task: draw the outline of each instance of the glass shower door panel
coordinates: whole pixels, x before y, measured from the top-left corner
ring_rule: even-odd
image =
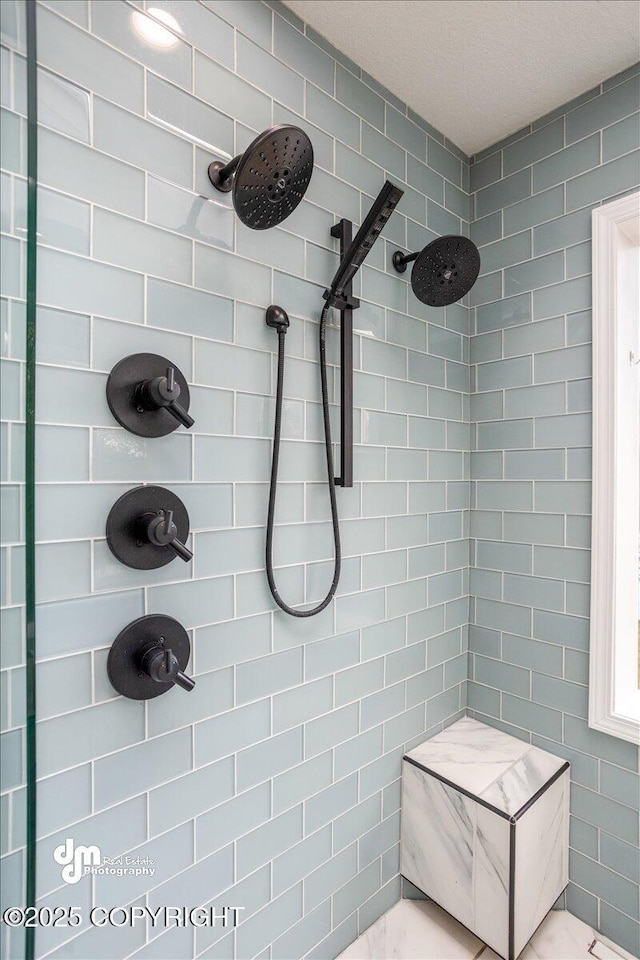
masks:
[[[24,549],[25,461],[24,457],[27,192],[26,4],[23,0],[4,0],[0,3],[1,109],[0,164],[1,192],[0,282],[1,340],[0,460],[2,481],[0,655],[0,899],[3,907],[25,906],[26,829],[25,706],[25,570]],[[2,922],[0,926],[0,957],[15,958],[24,956],[24,930],[19,927],[12,929]]]

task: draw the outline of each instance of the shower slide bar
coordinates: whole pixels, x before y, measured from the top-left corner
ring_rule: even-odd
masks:
[[[341,405],[340,416],[341,431],[340,436],[340,476],[335,478],[336,486],[353,487],[353,310],[360,308],[360,301],[352,294],[352,280],[348,281],[344,288],[344,295],[340,302],[340,364],[341,372],[340,401]],[[331,230],[331,235],[340,240],[340,261],[342,262],[352,242],[353,226],[351,220],[341,219]]]

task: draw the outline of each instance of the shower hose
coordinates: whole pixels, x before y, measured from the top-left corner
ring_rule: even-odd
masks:
[[[278,327],[278,358],[276,404],[273,449],[267,523],[266,550],[266,572],[271,593],[278,606],[289,615],[300,618],[307,618],[318,614],[328,606],[334,595],[339,581],[341,568],[341,551],[339,525],[335,488],[326,364],[326,323],[330,304],[325,304],[320,318],[319,335],[320,371],[327,471],[335,553],[333,580],[326,596],[318,605],[310,609],[298,610],[291,607],[280,596],[275,581],[273,567],[273,536],[280,448],[284,377],[286,327]]]

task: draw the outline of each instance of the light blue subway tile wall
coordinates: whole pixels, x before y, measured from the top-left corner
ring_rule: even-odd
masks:
[[[519,736],[571,760],[573,781],[570,874],[567,907],[635,954],[639,943],[637,870],[628,867],[639,858],[637,843],[638,753],[631,744],[591,730],[587,725],[590,567],[591,213],[596,206],[640,186],[638,141],[640,94],[636,69],[521,131],[513,143],[492,147],[471,161],[476,221],[471,225],[486,271],[495,271],[497,294],[480,298],[471,312],[471,437],[471,608],[468,705],[473,715],[490,723],[509,724]]]
[[[419,303],[389,261],[396,246],[427,243],[436,232],[467,231],[469,163],[456,147],[278,3],[257,0],[53,1],[37,4],[40,49],[40,209],[38,271],[38,628],[41,683],[48,685],[38,712],[41,818],[39,893],[48,905],[66,895],[51,849],[66,836],[101,845],[106,856],[135,851],[158,859],[158,875],[128,882],[124,894],[101,877],[94,892],[98,903],[148,896],[152,906],[177,902],[245,905],[239,930],[215,929],[108,939],[81,927],[65,947],[56,931],[37,933],[37,955],[60,949],[93,960],[101,956],[332,956],[398,898],[399,782],[402,748],[460,716],[466,707],[468,452],[468,308],[435,311]],[[275,560],[282,593],[296,604],[320,599],[331,576],[331,539],[322,445],[317,339],[321,295],[338,263],[331,227],[342,216],[359,223],[386,177],[402,184],[406,196],[356,282],[362,301],[355,339],[355,486],[337,493],[345,559],[338,598],[320,617],[295,621],[276,609],[263,570],[277,342],[264,323],[264,309],[275,300],[291,314]],[[294,215],[269,235],[247,229],[236,219],[230,196],[214,192],[205,173],[211,158],[231,158],[271,123],[299,123],[312,138],[317,162],[308,195]],[[161,483],[177,491],[189,510],[194,561],[145,574],[117,564],[104,541],[104,523],[114,500],[138,483]],[[195,690],[139,704],[116,696],[105,673],[110,642],[128,622],[146,613],[172,614],[190,631]],[[154,441],[126,433],[111,417],[104,394],[108,371],[124,354],[149,351],[176,361],[191,384],[194,427]],[[2,236],[18,253],[24,237],[24,99],[15,83],[3,108],[3,192],[14,204]],[[15,267],[8,278],[7,339],[9,434],[18,442],[23,273]],[[23,776],[18,726],[7,728],[7,803],[16,805]],[[511,387],[532,386],[532,364],[513,353],[502,374]],[[2,649],[12,691],[20,691],[20,635]],[[329,329],[330,391],[338,398],[338,324]],[[18,626],[21,585],[12,578],[7,619]],[[20,570],[19,525],[9,524],[12,571]],[[20,37],[3,49],[3,70],[17,68]],[[508,260],[496,249],[495,272],[531,254],[529,219],[526,250]],[[531,316],[531,281],[523,303],[515,290],[514,307]],[[18,716],[21,698],[15,693],[10,718]],[[82,902],[89,906],[92,892],[83,882]],[[61,697],[61,676],[74,690]],[[339,439],[338,405],[331,412]]]
[[[2,877],[2,902],[17,907],[25,902],[25,836],[26,814],[25,725],[24,536],[25,478],[23,442],[25,411],[24,381],[25,377],[26,181],[26,65],[25,54],[26,3],[12,2],[0,5],[2,76],[2,148],[0,155],[2,190],[2,251],[0,317],[0,353],[1,357],[0,428],[2,432],[3,490],[0,533],[2,553],[1,615],[2,653],[0,660],[0,753],[0,814],[3,822],[0,849],[0,873]],[[47,227],[56,231],[61,244],[80,249],[86,237],[86,206],[68,198],[44,194]],[[0,931],[0,955],[19,956],[24,952],[24,932],[2,924]],[[77,660],[74,677],[78,681],[72,708],[81,706],[87,691],[86,661]],[[45,709],[54,709],[51,699],[45,701]],[[49,578],[47,589],[56,588]],[[76,806],[76,816],[84,815]]]

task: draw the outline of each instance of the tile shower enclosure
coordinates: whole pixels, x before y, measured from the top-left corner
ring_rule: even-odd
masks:
[[[245,0],[155,0],[181,22],[182,38],[168,50],[153,49],[130,26],[143,4],[62,2],[38,3],[39,120],[38,323],[38,894],[46,905],[69,901],[51,852],[71,831],[78,842],[155,859],[154,877],[83,879],[72,891],[78,905],[245,905],[240,928],[88,931],[38,930],[38,957],[332,957],[398,898],[400,757],[409,748],[465,711],[573,761],[573,810],[570,908],[631,949],[636,936],[637,756],[628,744],[588,731],[585,719],[588,573],[589,209],[635,185],[636,78],[618,77],[470,162],[448,141],[282,7]],[[321,616],[300,623],[273,609],[262,566],[275,380],[275,335],[263,325],[266,305],[280,302],[290,315],[282,473],[277,533],[278,583],[293,602],[320,600],[331,575],[331,538],[323,463],[316,338],[322,291],[338,265],[330,228],[340,216],[359,222],[387,175],[406,193],[357,280],[363,307],[355,313],[355,486],[338,492],[345,560],[338,598]],[[207,180],[206,166],[218,149],[233,156],[271,122],[297,122],[310,132],[317,164],[307,197],[283,227],[263,235],[244,228]],[[13,215],[2,225],[10,338],[2,340],[7,376],[21,376],[25,173],[22,3],[3,8],[4,117],[3,180]],[[196,689],[142,705],[114,697],[104,670],[108,646],[124,624],[146,612],[174,615],[191,631]],[[104,541],[104,519],[117,496],[140,482],[163,483],[182,497],[191,515],[195,561],[144,574],[118,565]],[[116,427],[103,398],[107,372],[123,355],[143,350],[171,356],[192,383],[193,430],[146,442]],[[442,232],[467,233],[470,229],[486,265],[471,305],[434,310],[419,303],[390,265],[394,248],[417,249]],[[4,719],[4,805],[13,811],[2,870],[20,891],[23,856],[22,675],[19,640],[2,676],[11,692],[11,715]],[[6,584],[8,614],[19,612],[20,532],[8,545],[14,575]],[[18,410],[7,418],[14,459],[21,455]],[[18,937],[2,949],[19,957]]]

